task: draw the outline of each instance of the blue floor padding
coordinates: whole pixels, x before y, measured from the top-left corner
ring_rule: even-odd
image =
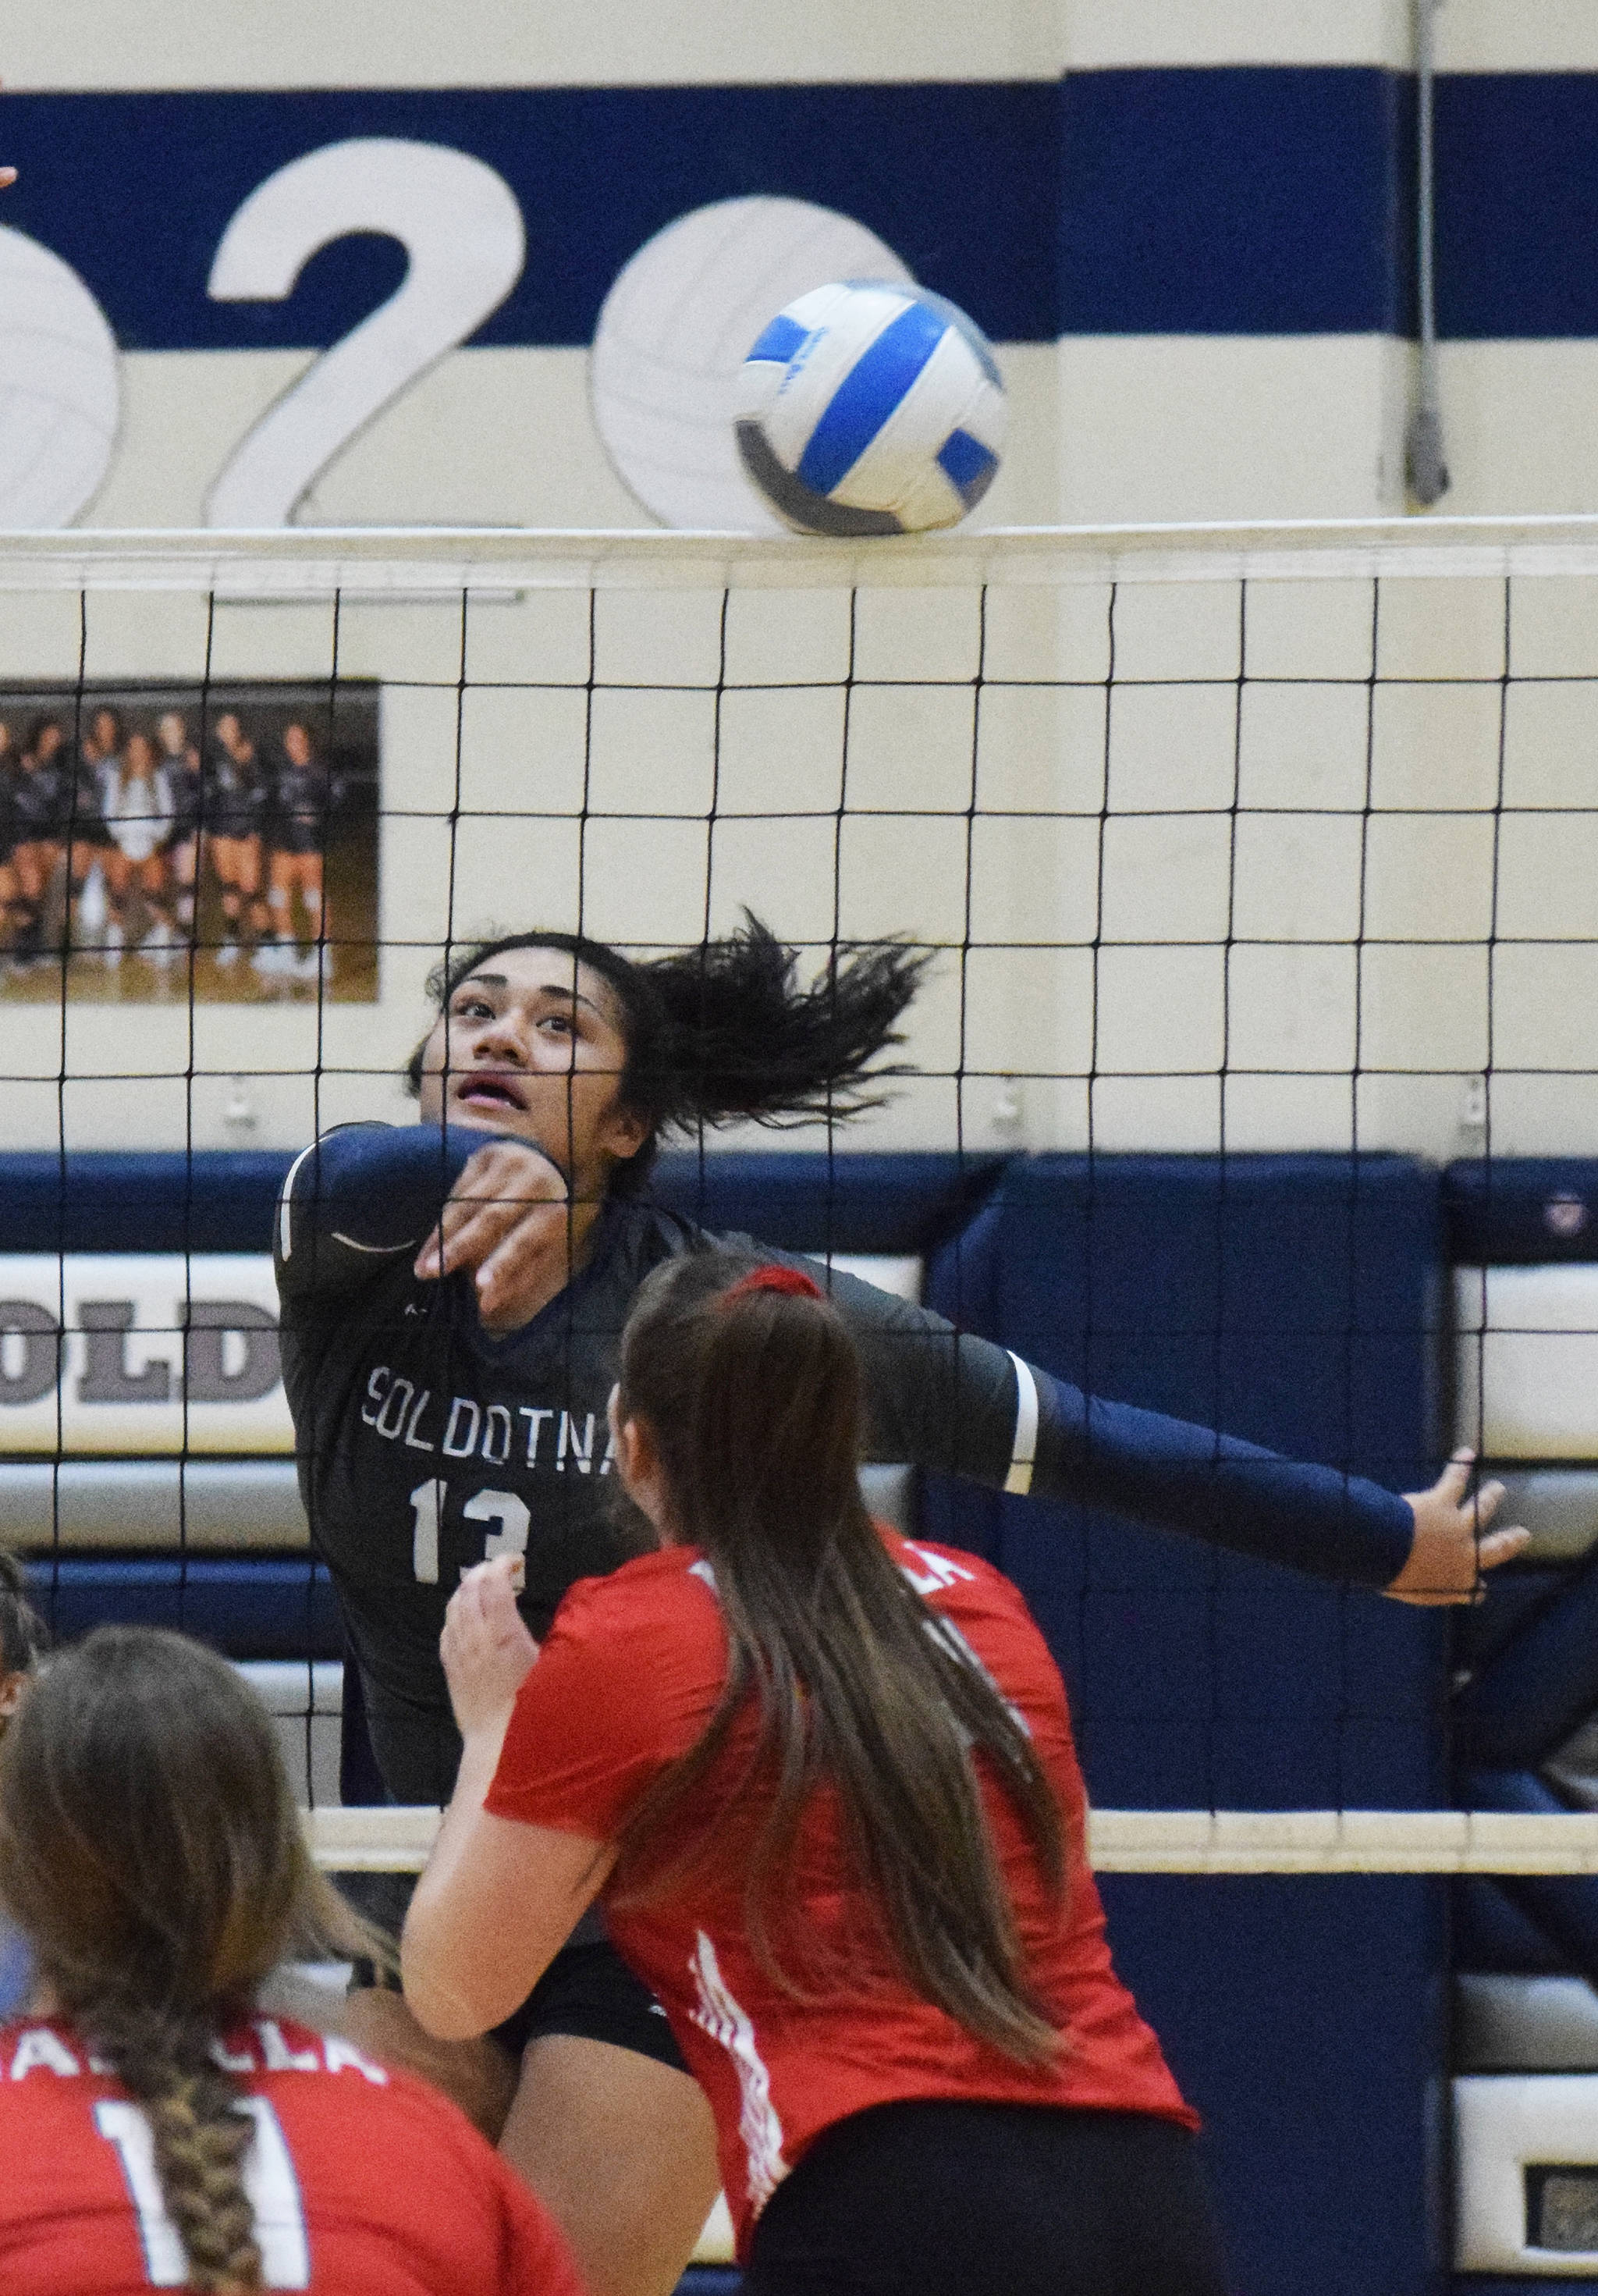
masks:
[[[846,1154],[719,1152],[704,1158],[679,1152],[660,1158],[651,1192],[672,1210],[710,1228],[744,1231],[781,1249],[906,1254],[930,1252],[960,1232],[989,1194],[1007,1164],[1004,1156],[928,1152]],[[270,1248],[273,1209],[293,1152],[272,1151],[203,1151],[190,1157],[170,1152],[11,1153],[0,1158],[0,1252],[264,1251]]]
[[[211,1644],[234,1659],[337,1658],[342,1650],[335,1600],[326,1569],[304,1558],[279,1560],[121,1560],[45,1557],[29,1562],[29,1594],[57,1639],[67,1640],[105,1622],[170,1628]]]

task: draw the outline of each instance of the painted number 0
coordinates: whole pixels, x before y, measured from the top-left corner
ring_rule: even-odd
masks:
[[[262,2259],[264,2286],[269,2289],[306,2290],[311,2285],[309,2245],[298,2177],[282,2127],[269,2101],[250,2095],[240,2102],[255,2123],[254,2136],[243,2162],[243,2184],[254,2212],[256,2235]],[[116,2147],[143,2246],[147,2284],[155,2287],[184,2287],[190,2284],[189,2260],[178,2232],[167,2211],[155,2166],[152,2135],[143,2112],[131,2103],[108,2100],[94,2106],[97,2132]]]
[[[288,164],[260,184],[234,212],[217,249],[207,291],[215,300],[286,299],[312,255],[348,234],[375,233],[398,239],[410,258],[406,275],[393,296],[317,360],[245,436],[213,484],[205,515],[212,527],[259,528],[283,525],[319,473],[370,420],[438,358],[470,336],[516,285],[526,258],[525,228],[520,205],[503,176],[480,160],[451,148],[397,139],[361,137],[325,146]]]
[[[517,1494],[486,1488],[463,1504],[463,1513],[469,1521],[492,1522],[498,1527],[485,1538],[484,1559],[490,1562],[504,1554],[525,1555],[532,1521],[528,1505]],[[443,1501],[447,1485],[439,1479],[430,1479],[415,1488],[409,1496],[413,1513],[413,1563],[414,1578],[421,1584],[439,1583],[439,1536]]]

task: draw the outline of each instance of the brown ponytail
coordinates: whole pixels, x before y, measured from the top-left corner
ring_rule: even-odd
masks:
[[[749,1259],[713,1251],[668,1262],[643,1285],[623,1337],[620,1410],[646,1423],[657,1446],[680,1537],[707,1553],[730,1641],[727,1684],[701,1739],[657,1780],[621,1832],[619,1864],[621,1896],[642,1901],[726,1855],[707,1832],[680,1842],[684,1807],[721,1752],[739,1709],[753,1695],[761,1714],[758,1745],[735,1799],[763,1809],[750,1857],[746,1901],[751,1946],[769,1973],[799,1999],[805,1990],[774,1945],[780,1885],[810,1793],[825,1778],[839,1792],[850,1851],[909,1983],[975,2036],[1025,2063],[1047,2062],[1061,2037],[1028,1991],[1013,1912],[991,1834],[971,1753],[979,1750],[1019,1813],[1051,1889],[1064,1888],[1064,1833],[1059,1807],[1022,1725],[965,1644],[921,1598],[888,1553],[858,1495],[863,1398],[858,1361],[848,1327],[825,1300],[787,1286],[748,1285]]]
[[[55,1660],[29,1695],[0,1748],[0,1897],[32,1946],[40,1975],[70,2021],[146,2112],[164,2202],[189,2255],[189,2286],[228,2296],[261,2287],[261,2260],[241,2171],[252,2131],[237,2088],[213,2053],[219,2033],[250,2008],[260,1982],[292,1950],[371,1954],[373,1939],[311,1864],[270,1718],[243,1679],[221,1658],[181,1636],[152,1629],[102,1628]]]

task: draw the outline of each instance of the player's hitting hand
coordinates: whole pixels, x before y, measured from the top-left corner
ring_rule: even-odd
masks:
[[[8,187],[17,179],[17,170],[12,167],[0,167],[0,190]]]
[[[537,1659],[538,1647],[517,1609],[516,1596],[524,1571],[520,1557],[503,1556],[466,1571],[448,1605],[440,1641],[440,1652],[456,1723],[463,1739],[504,1732],[521,1683]]]
[[[504,1137],[476,1150],[463,1168],[439,1220],[414,1260],[417,1278],[432,1281],[462,1270],[473,1271],[479,1320],[493,1336],[522,1327],[564,1287],[570,1275],[571,1225],[567,1183],[553,1161],[531,1145]]]
[[[1495,1480],[1471,1495],[1468,1487],[1475,1454],[1468,1448],[1456,1452],[1435,1485],[1427,1492],[1406,1495],[1414,1517],[1414,1537],[1405,1566],[1384,1590],[1393,1598],[1416,1605],[1431,1606],[1467,1603],[1480,1598],[1482,1575],[1515,1558],[1528,1545],[1531,1534],[1520,1526],[1487,1529],[1504,1496],[1504,1486]]]

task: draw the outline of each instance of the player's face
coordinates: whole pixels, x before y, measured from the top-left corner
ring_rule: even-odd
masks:
[[[533,947],[498,952],[458,985],[424,1048],[420,1098],[422,1120],[437,1122],[446,1116],[512,1135],[540,1148],[570,1175],[574,1197],[602,1195],[610,1166],[635,1153],[647,1134],[647,1123],[619,1103],[619,1087],[627,1045],[616,997],[604,979],[561,951]]]

